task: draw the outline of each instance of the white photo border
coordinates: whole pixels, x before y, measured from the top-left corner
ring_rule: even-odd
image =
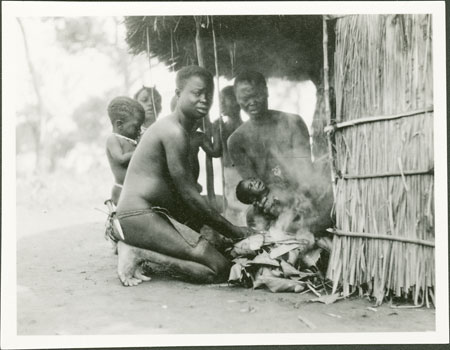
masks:
[[[3,1],[2,6],[2,154],[2,233],[1,276],[2,280],[1,301],[1,347],[10,349],[108,347],[239,345],[337,344],[410,344],[449,343],[448,266],[448,224],[447,167],[446,46],[445,1],[439,1],[317,2],[301,2],[297,1],[281,2],[86,2],[13,2]],[[15,24],[15,17],[70,16],[112,16],[143,15],[147,13],[153,15],[275,15],[283,14],[298,15],[341,14],[379,14],[430,13],[433,17],[434,123],[435,173],[435,193],[436,243],[436,297],[436,328],[434,332],[351,333],[320,333],[320,337],[311,333],[287,334],[246,334],[166,335],[62,336],[17,336],[16,257],[16,205],[15,110],[15,67],[14,62],[15,42],[8,29]]]

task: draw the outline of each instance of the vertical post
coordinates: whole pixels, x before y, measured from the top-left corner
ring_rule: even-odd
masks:
[[[151,80],[154,88],[155,85],[153,81],[152,82],[151,69],[151,62],[150,49],[149,32],[149,28],[147,25],[146,32],[146,42],[147,54],[149,62],[149,70],[150,82]],[[157,117],[155,102],[154,99],[154,89],[152,89],[151,92],[152,105],[154,114],[155,121]]]
[[[218,65],[218,60],[217,47],[213,16],[211,16],[212,35],[213,39],[214,55],[216,75],[216,87],[219,104],[219,134],[220,139],[219,141],[222,146],[222,150],[221,165],[222,177],[223,209],[224,213],[226,209],[226,200],[225,181],[224,168],[223,159],[223,155],[225,150],[223,136],[223,122],[220,98],[219,72]]]
[[[333,125],[336,120],[332,120],[330,108],[329,87],[329,75],[328,52],[328,35],[326,18],[327,17],[323,16],[323,68],[324,90],[324,94],[325,112],[327,120],[329,125]],[[336,171],[335,167],[334,146],[334,136],[331,134],[335,131],[333,129],[327,132],[328,149],[330,165],[331,172],[331,176],[333,191],[334,198],[336,198]]]
[[[205,155],[206,182],[208,199],[211,205],[216,207],[216,203],[214,189],[214,179],[212,159],[209,155]],[[197,53],[198,65],[201,67],[205,67],[203,52],[203,45],[200,34],[200,21],[195,15],[194,18],[196,25],[196,33],[195,40]],[[203,120],[203,128],[206,135],[210,140],[211,137],[209,115],[207,115]]]

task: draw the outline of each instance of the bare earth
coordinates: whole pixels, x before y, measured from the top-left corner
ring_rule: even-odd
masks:
[[[433,331],[435,327],[435,309],[393,309],[386,304],[374,310],[367,309],[374,305],[366,299],[353,298],[330,305],[308,302],[315,296],[309,293],[301,295],[291,293],[272,293],[266,290],[254,290],[224,285],[194,285],[159,276],[153,277],[152,281],[130,288],[122,287],[116,275],[116,258],[109,243],[103,239],[105,215],[93,209],[78,210],[56,209],[38,212],[18,206],[18,222],[17,268],[18,290],[18,335],[151,334],[184,333],[261,333],[346,332]]]

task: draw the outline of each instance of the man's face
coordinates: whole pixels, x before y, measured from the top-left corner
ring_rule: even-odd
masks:
[[[233,96],[222,95],[220,100],[221,110],[222,114],[228,117],[232,118],[239,117],[240,107],[236,100],[237,99]]]
[[[256,178],[251,178],[244,181],[244,187],[249,196],[254,200],[258,200],[266,191],[266,187],[265,185],[260,179]]]
[[[133,139],[137,139],[137,138],[140,134],[141,127],[144,121],[144,115],[140,113],[136,112],[135,112],[132,117],[128,117],[122,124],[119,130],[121,135]]]
[[[201,119],[207,115],[211,106],[213,97],[213,85],[209,84],[204,78],[196,76],[191,76],[186,82],[184,87],[181,91],[177,91],[179,96],[177,105],[184,114],[195,119]]]
[[[267,88],[264,86],[260,86],[246,82],[242,82],[237,85],[235,90],[236,96],[237,101],[241,108],[243,110],[252,118],[257,119],[264,115],[268,108],[267,96]]]
[[[146,118],[147,119],[154,121],[157,117],[156,113],[158,113],[158,108],[153,102],[157,103],[156,102],[156,100],[155,96],[151,97],[151,92],[147,90],[142,90],[137,97],[137,101],[144,107]]]

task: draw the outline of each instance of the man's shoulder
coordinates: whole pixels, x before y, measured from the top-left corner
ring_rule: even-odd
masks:
[[[185,134],[185,132],[181,125],[175,121],[171,114],[162,118],[160,118],[151,126],[152,130],[150,130],[150,134],[152,131],[162,136],[178,137],[184,134]]]
[[[277,110],[269,110],[270,113],[278,118],[286,120],[296,120],[300,119],[303,120],[303,119],[300,115],[291,113],[289,113]]]
[[[250,124],[249,121],[247,121],[243,123],[237,128],[236,128],[230,136],[229,139],[232,140],[236,141],[237,140],[242,140],[248,132],[250,128]]]
[[[304,120],[300,115],[291,113],[284,112],[276,110],[270,110],[273,115],[275,116],[281,121],[288,123],[294,127],[296,126],[301,127],[306,127],[306,124]]]

